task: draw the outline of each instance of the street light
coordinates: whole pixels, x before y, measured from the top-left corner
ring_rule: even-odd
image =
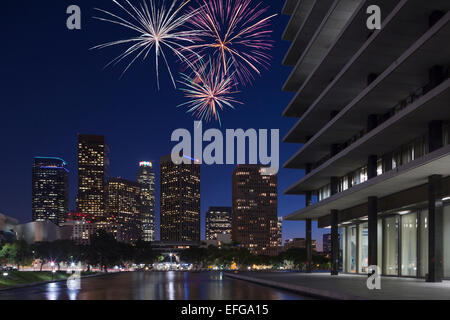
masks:
[[[51,264],[52,270],[52,282],[54,279],[54,275],[55,271],[54,267],[55,265],[54,261],[51,261],[50,266]]]

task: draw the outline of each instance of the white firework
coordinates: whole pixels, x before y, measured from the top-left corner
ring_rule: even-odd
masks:
[[[110,42],[96,46],[91,49],[101,49],[112,46],[126,44],[130,45],[125,51],[105,66],[115,65],[129,56],[131,59],[122,74],[123,75],[140,56],[144,61],[153,49],[155,50],[155,57],[157,84],[159,90],[159,62],[160,56],[162,56],[175,89],[177,87],[168,61],[163,49],[167,48],[178,57],[181,61],[190,65],[189,59],[182,52],[186,50],[186,44],[192,44],[199,35],[198,30],[180,30],[186,22],[192,18],[197,12],[181,13],[182,9],[192,0],[172,0],[171,6],[166,6],[164,2],[158,7],[157,0],[150,0],[148,5],[146,0],[142,0],[140,6],[132,5],[129,0],[123,0],[128,5],[123,5],[116,0],[112,1],[122,9],[122,13],[125,17],[107,11],[102,9],[95,8],[95,10],[104,13],[107,17],[93,17],[96,19],[125,27],[136,32],[136,36],[130,38]]]

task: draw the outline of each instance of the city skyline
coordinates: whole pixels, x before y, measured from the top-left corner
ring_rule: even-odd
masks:
[[[138,180],[142,173],[142,169],[148,167],[153,168],[155,162],[159,164],[161,163],[157,161],[152,162],[148,161],[139,161],[137,164],[139,165],[135,180],[131,179],[125,179],[120,176],[110,176],[108,168],[105,171],[105,182],[107,186],[111,182],[116,183],[121,181],[125,183],[136,184],[136,185],[140,184]],[[95,143],[97,143],[108,150],[105,153],[109,163],[111,161],[109,147],[108,143],[106,142],[107,138],[105,136],[97,134],[96,135],[86,134],[78,134],[78,161],[80,164],[80,158],[86,157],[85,151],[83,155],[83,148],[80,149],[80,139],[86,139],[93,138]],[[228,208],[225,206],[212,205],[208,210],[201,210],[200,227],[200,240],[207,240],[207,234],[206,225],[208,211],[212,208]],[[71,171],[66,168],[70,165],[58,157],[52,157],[34,157],[34,159],[56,159],[63,162],[63,168],[65,173],[69,173]],[[64,215],[64,217],[73,213],[81,212],[77,206],[77,202],[75,198],[75,207],[68,207]],[[154,220],[160,220],[161,218],[158,213],[158,216],[154,213],[153,227],[154,233],[159,235],[161,226],[154,223]],[[107,194],[104,201],[105,203],[105,213],[111,213],[108,201],[109,197]],[[160,180],[154,182],[155,188],[153,191],[154,193],[156,189],[160,189]],[[283,241],[282,242],[290,240],[297,237],[282,237]],[[278,227],[283,217],[278,216],[277,225]],[[94,218],[96,213],[86,213]],[[160,209],[160,201],[158,204],[153,207]],[[160,241],[160,237],[156,238],[153,238]],[[78,176],[76,180],[81,181]],[[83,160],[80,165],[83,167]],[[67,180],[65,184],[70,184]],[[319,242],[319,237],[315,241]],[[232,205],[227,207],[231,209]],[[43,219],[47,221],[52,219]],[[27,220],[23,221],[19,222],[28,222]],[[168,156],[164,156],[164,157],[168,159]],[[203,165],[200,167],[204,167],[207,165]],[[230,180],[232,180],[232,176],[230,176]],[[155,194],[153,194],[153,198],[155,198]],[[234,170],[239,166],[238,164]],[[79,188],[77,183],[77,190]],[[69,196],[69,202],[71,200]]]
[[[114,68],[103,70],[105,55],[88,51],[112,28],[90,18],[95,15],[92,8],[103,3],[83,0],[78,5],[83,8],[83,30],[71,32],[58,24],[65,18],[58,6],[45,8],[31,2],[22,19],[29,19],[36,14],[49,17],[41,23],[41,32],[18,25],[14,32],[40,39],[40,49],[34,57],[40,60],[39,65],[29,60],[18,38],[10,33],[5,33],[5,41],[12,44],[7,59],[2,62],[5,78],[1,80],[5,91],[2,101],[6,118],[21,120],[14,124],[10,121],[0,128],[0,143],[6,156],[0,162],[0,212],[14,217],[24,222],[30,220],[31,184],[29,176],[30,159],[37,155],[58,155],[67,161],[69,170],[69,208],[75,208],[74,199],[76,192],[76,151],[72,146],[76,145],[76,133],[102,134],[106,136],[111,148],[111,158],[110,175],[131,180],[135,179],[136,163],[143,161],[153,161],[157,181],[159,178],[159,156],[170,153],[170,135],[177,128],[193,128],[193,116],[175,108],[183,99],[183,94],[167,85],[156,91],[154,80],[147,75],[153,71],[153,65],[145,63],[131,69],[123,78],[119,79],[122,70]],[[273,60],[268,70],[261,69],[261,77],[256,77],[254,85],[246,87],[237,96],[246,104],[222,114],[222,126],[219,130],[243,128],[280,128],[280,138],[287,133],[294,119],[281,119],[280,114],[293,94],[280,91],[280,85],[291,71],[281,63],[290,43],[280,40],[289,16],[278,15],[273,22],[273,39],[276,43],[272,52]],[[203,166],[201,215],[203,220],[208,206],[231,206],[231,176],[234,166]],[[283,168],[279,174],[279,216],[283,216],[298,208],[298,203],[303,203],[301,198],[283,195],[282,191],[303,175]],[[304,226],[302,222],[284,222],[283,238],[304,237]],[[294,144],[280,144],[280,164],[284,163],[299,147]],[[263,5],[268,5],[270,14],[281,12],[283,2],[263,1]],[[16,4],[8,3],[6,12],[23,10]],[[324,231],[314,228],[313,237],[319,239]],[[5,25],[14,25],[12,17],[5,15]],[[163,74],[160,80],[163,85],[171,81]],[[204,122],[204,130],[218,125]],[[5,138],[17,131],[15,141]],[[29,77],[18,79],[16,74],[26,73]],[[159,190],[156,190],[155,202],[159,202]],[[159,207],[155,213],[159,224]],[[53,43],[56,38],[61,39],[58,44]],[[52,53],[56,50],[61,53],[56,56]],[[118,37],[123,34],[118,30]],[[222,183],[216,184],[218,178]]]

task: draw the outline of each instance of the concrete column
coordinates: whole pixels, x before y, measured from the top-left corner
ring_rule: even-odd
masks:
[[[428,178],[428,202],[429,224],[429,255],[428,260],[429,272],[427,280],[429,282],[442,282],[443,274],[443,212],[442,189],[442,176],[438,175],[433,175]]]
[[[377,176],[377,163],[378,157],[375,155],[370,155],[368,158],[367,171],[368,175],[368,179],[371,179]]]
[[[378,236],[377,227],[377,213],[378,209],[377,207],[378,201],[378,197],[369,197],[368,200],[368,262],[369,266],[372,265],[377,265],[378,263],[377,259],[378,255],[378,243],[377,234]]]
[[[338,228],[338,210],[331,210],[331,275],[338,275],[339,261],[339,249]]]
[[[438,120],[436,121],[431,121],[428,126],[429,142],[429,147],[428,145],[429,152],[432,152],[443,147],[443,125],[442,121]]]
[[[306,258],[307,262],[306,267],[306,272],[311,274],[312,270],[311,266],[312,264],[312,223],[311,219],[306,219],[305,224],[306,244]]]
[[[348,188],[351,188],[353,186],[352,183],[352,174],[348,174],[350,175],[347,175],[348,184]]]
[[[305,207],[307,207],[311,205],[312,201],[312,193],[311,191],[307,191],[305,194]]]
[[[383,172],[387,172],[391,170],[392,170],[392,160],[393,154],[391,153],[389,153],[383,156]]]
[[[339,181],[339,177],[331,177],[330,180],[330,194],[333,195],[338,193]]]

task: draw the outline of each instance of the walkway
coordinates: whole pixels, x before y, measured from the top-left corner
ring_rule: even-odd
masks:
[[[450,299],[450,281],[445,281],[441,283],[428,283],[421,279],[389,277],[382,277],[381,282],[381,290],[369,290],[366,285],[367,276],[342,274],[338,276],[332,276],[327,273],[314,273],[310,274],[302,273],[278,272],[241,272],[237,274],[226,273],[226,276],[288,290],[325,299],[342,299],[346,300],[350,299],[405,300],[425,300],[434,299],[439,300],[446,299]]]

